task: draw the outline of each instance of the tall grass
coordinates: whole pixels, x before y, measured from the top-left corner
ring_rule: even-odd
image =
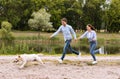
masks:
[[[57,37],[50,39],[49,40],[49,36],[52,34],[45,33],[41,33],[40,37],[39,38],[36,32],[34,33],[30,33],[30,36],[28,32],[24,33],[16,33],[15,37],[15,41],[14,39],[13,43],[9,44],[4,44],[1,39],[0,44],[0,54],[15,54],[32,53],[38,53],[42,52],[43,53],[54,54],[58,54],[62,52],[63,51],[64,41],[62,36],[60,33]],[[100,46],[104,46],[105,50],[106,53],[109,54],[116,54],[120,53],[120,38],[115,38],[109,37],[109,34],[107,38],[107,34],[98,34],[98,44],[97,48],[102,47]],[[72,41],[71,45],[72,45],[73,48],[82,52],[89,53],[89,44],[87,39],[83,39],[83,40],[75,42],[76,41]],[[118,37],[116,36],[120,37],[117,35],[113,34],[113,37]],[[69,51],[68,53],[70,53]],[[78,34],[77,35],[78,37]]]

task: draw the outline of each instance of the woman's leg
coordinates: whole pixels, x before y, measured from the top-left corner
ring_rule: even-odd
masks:
[[[96,43],[90,43],[90,52],[92,56],[94,61],[96,61],[95,52],[96,51],[94,51],[96,47]]]
[[[98,53],[99,51],[99,49],[95,50],[94,49],[94,54]]]

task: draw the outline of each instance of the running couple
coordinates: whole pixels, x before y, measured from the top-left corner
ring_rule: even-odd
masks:
[[[72,26],[71,26],[67,24],[67,20],[68,19],[65,18],[61,19],[61,24],[62,24],[56,32],[50,36],[50,38],[54,37],[56,35],[60,32],[62,32],[64,37],[65,43],[63,50],[63,53],[60,59],[58,59],[59,63],[63,63],[61,62],[63,61],[66,54],[68,48],[72,53],[73,53],[79,56],[77,57],[80,57],[81,53],[80,52],[73,49],[70,44],[72,40],[72,34],[73,36],[75,41],[78,39],[83,39],[81,38],[87,37],[89,41],[90,45],[90,54],[92,55],[93,59],[93,60],[92,64],[96,64],[97,62],[95,55],[95,53],[100,52],[101,53],[103,53],[99,51],[102,49],[95,50],[95,49],[97,45],[97,36],[95,30],[94,32],[95,28],[90,24],[89,24],[86,26],[87,30],[83,35],[78,38],[76,38],[76,34],[73,29]]]

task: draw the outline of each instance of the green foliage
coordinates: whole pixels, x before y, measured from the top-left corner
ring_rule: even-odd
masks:
[[[0,53],[3,54],[21,54],[28,53],[29,54],[34,52],[34,53],[36,52],[31,49],[29,49],[30,47],[30,45],[26,45],[28,44],[23,42],[21,43],[17,43],[10,45],[4,45],[4,43],[2,43]]]
[[[7,0],[1,0],[0,3],[2,9],[1,14],[0,18],[1,16],[3,22],[3,20],[7,20],[12,23],[13,26],[17,26],[17,24],[20,20],[21,15],[20,8],[19,10],[20,5],[19,1],[14,0],[10,0],[6,1]]]
[[[82,29],[86,29],[86,25],[89,24],[91,24],[98,30],[102,29],[101,28],[101,22],[102,24],[101,17],[101,7],[100,9],[101,3],[103,1],[99,0],[87,0],[87,2],[85,6],[83,8],[83,15],[81,19],[82,19],[83,25]]]
[[[28,21],[28,23],[31,28],[36,28],[34,29],[42,31],[42,29],[48,29],[52,27],[52,23],[48,21],[50,21],[50,16],[52,16],[48,13],[47,13],[45,9],[40,9],[39,11],[35,12],[33,12],[31,16],[34,17]]]
[[[66,11],[62,16],[66,17],[68,19],[68,23],[71,25],[73,25],[71,26],[75,29],[81,29],[82,24],[81,20],[82,22],[81,18],[82,14],[83,14],[81,2],[77,2],[76,0],[66,0],[65,2],[64,0],[64,5],[66,9]],[[71,15],[72,15],[72,16],[71,17]]]
[[[26,39],[16,40],[13,44],[9,45],[6,45],[2,42],[0,42],[0,49],[1,47],[0,52],[2,54],[22,54],[27,53],[29,54],[34,53],[38,53],[43,52],[41,53],[56,54],[61,54],[63,51],[64,44],[63,40],[61,41],[60,39],[54,40],[56,39],[49,40],[44,38],[42,39]],[[120,53],[120,49],[119,49],[120,47],[119,40],[113,39],[108,40],[102,39],[98,39],[98,44],[97,48],[102,47],[100,46],[104,46],[105,50],[105,53],[110,54],[116,54]],[[80,51],[86,53],[84,54],[88,54],[89,52],[89,44],[86,39],[83,39],[83,40],[76,42],[78,43],[73,43],[71,44],[73,48]],[[70,53],[71,55],[71,53],[68,49],[68,53]],[[119,45],[113,45],[117,43]]]
[[[76,29],[85,30],[86,26],[86,25],[90,23],[90,24],[94,25],[97,30],[105,29],[106,30],[109,32],[119,32],[120,30],[120,20],[119,22],[120,16],[120,0],[112,0],[111,5],[105,4],[105,0],[86,0],[86,4],[83,5],[83,0],[0,0],[0,23],[5,20],[9,21],[13,26],[13,29],[18,30],[30,30],[30,26],[28,25],[28,21],[31,17],[32,12],[33,13],[36,13],[39,9],[43,8],[51,15],[50,20],[52,23],[54,29],[58,29],[58,28],[61,24],[60,19],[64,17],[68,18],[68,24],[72,25],[74,29]],[[103,5],[103,8],[101,8],[99,7]],[[46,31],[45,29],[44,31]]]
[[[108,16],[107,15],[108,19],[108,23],[107,21],[108,24],[107,27],[108,25],[107,30],[110,32],[119,32],[120,30],[120,0],[112,0],[112,2],[110,6],[110,8],[107,12]]]
[[[7,40],[8,42],[13,40],[14,38],[11,31],[12,26],[11,23],[7,22],[8,21],[3,21],[1,24],[1,29],[0,30],[1,34],[1,38],[3,41]]]

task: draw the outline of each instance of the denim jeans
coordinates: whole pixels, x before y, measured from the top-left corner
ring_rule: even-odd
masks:
[[[72,50],[71,44],[70,46],[71,40],[66,40],[65,43],[63,50],[63,53],[61,59],[63,60],[67,52],[67,48],[68,49],[73,53],[77,55],[79,55],[79,52],[74,50],[73,48]]]
[[[99,50],[95,50],[97,45],[97,42],[95,41],[91,41],[90,44],[90,50],[91,56],[92,56],[94,61],[96,61],[96,59],[95,55],[98,51],[99,53]]]

